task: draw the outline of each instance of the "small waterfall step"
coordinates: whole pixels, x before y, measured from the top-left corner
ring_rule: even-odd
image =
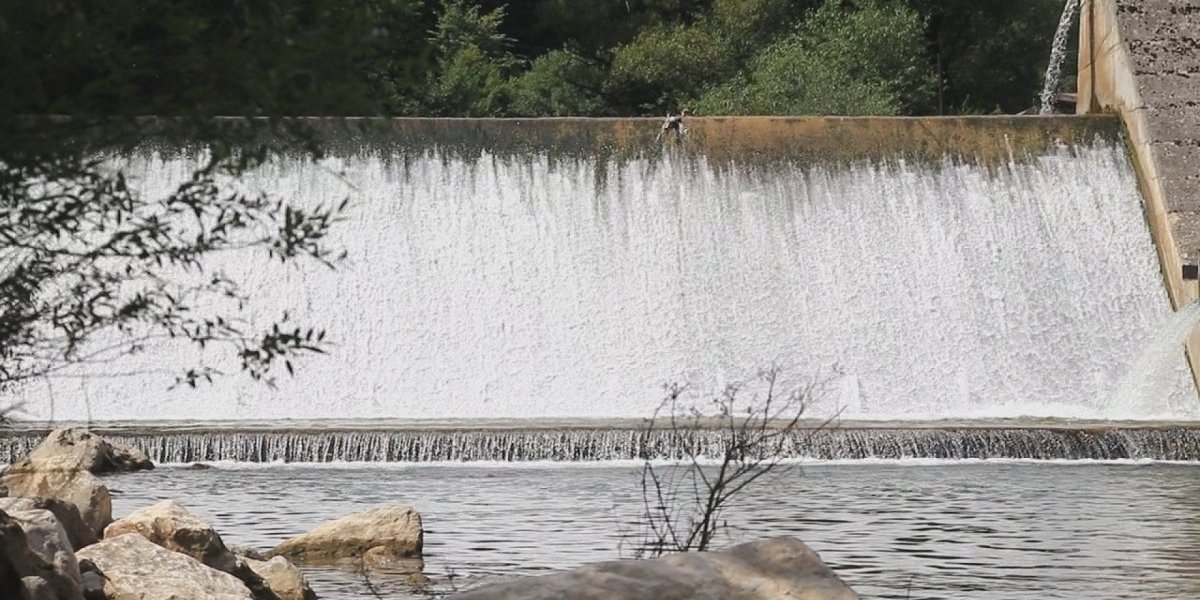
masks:
[[[242,430],[215,428],[191,430],[176,427],[104,431],[106,436],[142,449],[155,463],[185,463],[219,461],[262,463],[398,462],[405,463],[493,461],[568,461],[583,462],[681,458],[692,448],[702,456],[717,456],[726,434],[716,429],[648,432],[640,427],[500,429],[496,428],[324,429],[270,429]],[[1200,426],[1167,425],[1131,427],[838,427],[796,430],[789,438],[785,451],[786,457],[812,460],[921,459],[1145,460],[1200,461]],[[11,462],[25,455],[43,438],[44,430],[9,431],[0,441],[0,454]]]

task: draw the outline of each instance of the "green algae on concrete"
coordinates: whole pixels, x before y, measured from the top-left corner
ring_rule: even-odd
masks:
[[[991,165],[1030,160],[1058,148],[1093,144],[1099,139],[1116,144],[1122,135],[1118,118],[1099,116],[889,117],[695,117],[687,119],[688,135],[683,140],[670,133],[659,137],[662,120],[657,118],[551,118],[529,119],[321,118],[303,119],[315,135],[318,145],[329,155],[346,156],[383,153],[401,160],[416,153],[435,152],[445,157],[471,161],[487,156],[506,159],[543,155],[552,160],[627,160],[653,158],[668,154],[704,159],[715,166],[788,164],[827,165],[866,161],[916,161],[936,164],[947,161]],[[145,144],[162,152],[187,151],[188,143],[173,136],[164,121],[163,129]]]

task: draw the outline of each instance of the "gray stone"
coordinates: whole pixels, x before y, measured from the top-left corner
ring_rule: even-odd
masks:
[[[220,536],[211,525],[190,513],[177,502],[166,500],[141,509],[109,525],[104,532],[105,539],[114,538],[133,532],[166,549],[184,554],[210,567],[235,576],[245,584],[257,600],[278,600],[266,582],[253,570],[238,560],[226,546]]]
[[[1150,107],[1145,111],[1152,139],[1159,143],[1183,142],[1200,139],[1200,105],[1191,107],[1187,106],[1156,106]]]
[[[87,571],[82,573],[83,591],[83,596],[85,600],[105,600],[104,589],[104,579],[101,573],[97,571]]]
[[[52,431],[28,456],[17,463],[13,468],[48,470],[85,470],[95,474],[152,469],[154,465],[140,450],[113,442],[82,428],[67,428]]]
[[[281,556],[276,556],[267,561],[256,560],[252,558],[242,558],[247,566],[260,576],[281,600],[316,600],[317,597],[298,568],[285,558]]]
[[[334,564],[356,560],[364,563],[389,562],[395,559],[417,558],[421,556],[423,545],[423,529],[420,515],[409,506],[389,506],[354,514],[324,523],[304,534],[285,541],[269,552],[269,556],[284,556],[301,563]]]
[[[255,600],[250,591],[237,577],[209,567],[186,555],[168,550],[137,534],[131,533],[105,539],[78,552],[78,558],[92,561],[102,576],[104,595],[109,600]]]
[[[31,510],[7,510],[7,514],[18,523],[25,534],[28,545],[30,549],[55,568],[58,573],[69,579],[82,589],[82,581],[78,563],[76,557],[65,530],[54,515],[49,510],[33,509]]]
[[[53,565],[30,547],[29,540],[20,522],[3,511],[0,511],[0,589],[6,592],[4,598],[7,600],[9,591],[20,590],[17,597],[23,599],[82,600],[82,593],[79,584],[56,570]]]
[[[187,555],[208,566],[228,573],[234,569],[236,560],[232,552],[228,550],[217,532],[206,522],[188,512],[183,506],[172,500],[164,500],[136,511],[108,525],[104,532],[104,539],[112,538],[129,533],[136,533],[167,549]]]
[[[1173,199],[1172,204],[1177,212],[1182,211],[1194,212],[1200,210],[1200,174],[1188,177],[1179,177],[1161,178],[1160,182],[1165,196]]]
[[[1200,77],[1190,77],[1172,72],[1163,72],[1159,74],[1144,74],[1137,77],[1138,88],[1144,102],[1149,106],[1182,106],[1189,102],[1193,102],[1200,98]]]
[[[523,578],[488,585],[449,597],[456,600],[478,600],[500,598],[519,598],[526,600],[772,600],[787,598],[798,600],[854,600],[859,597],[825,565],[817,554],[796,538],[784,537],[739,545],[720,552],[674,554],[656,560],[605,562],[551,575]]]
[[[91,527],[84,523],[77,506],[62,499],[37,497],[32,498],[20,497],[6,497],[0,499],[0,510],[10,511],[17,510],[47,510],[51,512],[66,531],[69,540],[73,549],[77,550],[98,541],[98,537]]]
[[[1184,262],[1190,264],[1200,264],[1200,212],[1194,211],[1180,211],[1168,215],[1169,222],[1176,245]]]
[[[97,538],[112,520],[111,498],[108,489],[96,477],[86,470],[55,469],[39,470],[13,466],[0,480],[0,496],[31,498],[47,498],[60,500],[75,506],[84,524]],[[87,534],[76,532],[77,537],[87,538]]]

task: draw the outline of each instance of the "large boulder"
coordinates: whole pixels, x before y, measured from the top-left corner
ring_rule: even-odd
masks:
[[[21,497],[0,497],[0,510],[9,511],[40,510],[47,510],[52,513],[65,530],[71,545],[73,549],[78,550],[99,540],[96,532],[84,522],[79,510],[75,504],[56,498],[35,497],[31,498]]]
[[[87,470],[40,470],[14,465],[0,480],[0,496],[30,498],[49,498],[67,502],[77,509],[84,525],[92,532],[92,537],[98,538],[108,524],[112,522],[112,504],[108,488]],[[79,537],[87,540],[88,535],[77,532]]]
[[[718,552],[676,554],[653,560],[604,562],[557,574],[519,579],[487,585],[449,597],[455,600],[479,600],[497,598],[519,598],[527,600],[770,600],[786,598],[796,600],[857,600],[858,596],[823,563],[817,554],[796,538],[782,537],[737,546]]]
[[[383,563],[392,563],[398,560],[420,558],[423,546],[423,529],[420,515],[409,506],[389,506],[354,514],[324,523],[306,533],[282,542],[267,554],[274,556],[284,556],[301,563],[320,564],[333,564],[356,561],[368,567]]]
[[[105,528],[103,538],[107,539],[130,533],[137,533],[152,542],[167,549],[185,554],[212,568],[229,573],[235,568],[236,558],[227,548],[218,533],[206,522],[188,512],[184,507],[172,500],[164,500],[136,511],[123,518],[113,522]]]
[[[72,470],[81,469],[95,474],[152,469],[154,464],[138,449],[111,441],[82,428],[55,429],[23,459],[15,464],[13,468],[44,470]]]
[[[103,540],[78,552],[78,559],[91,561],[98,570],[103,581],[103,590],[107,600],[190,600],[203,598],[207,600],[255,600],[250,591],[237,577],[209,567],[189,556],[168,550],[137,534],[125,534]]]
[[[243,562],[239,561],[225,545],[220,536],[211,525],[190,513],[176,501],[164,500],[135,512],[108,525],[104,532],[104,538],[108,539],[131,533],[137,534],[166,549],[187,555],[210,567],[235,576],[247,586],[258,600],[277,600],[278,596],[271,590],[267,582],[254,570]]]
[[[30,547],[30,540],[20,522],[4,512],[0,510],[0,590],[5,600],[82,600],[82,593],[79,583],[59,571],[48,561]]]
[[[25,534],[29,548],[82,590],[82,581],[79,566],[72,546],[66,532],[53,513],[47,510],[34,509],[32,510],[7,510],[7,514],[18,523]]]
[[[285,558],[281,556],[277,556],[265,561],[247,557],[241,557],[245,564],[262,578],[281,600],[316,600],[317,597],[298,568]]]

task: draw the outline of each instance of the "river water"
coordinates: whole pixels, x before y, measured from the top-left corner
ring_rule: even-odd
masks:
[[[748,490],[727,514],[730,528],[722,544],[793,534],[811,545],[837,573],[866,598],[948,598],[995,599],[1042,598],[1182,598],[1200,595],[1200,464],[1186,463],[913,460],[820,462],[797,465],[773,480]],[[153,471],[108,477],[117,517],[161,499],[175,499],[216,526],[227,543],[266,549],[325,520],[384,504],[400,503],[414,505],[424,516],[427,584],[417,588],[404,577],[381,575],[370,578],[337,569],[305,569],[320,598],[362,598],[372,585],[388,598],[430,597],[506,577],[532,575],[630,555],[640,507],[639,465],[630,461],[598,464],[546,463],[251,465],[227,462],[205,470],[166,466]]]

